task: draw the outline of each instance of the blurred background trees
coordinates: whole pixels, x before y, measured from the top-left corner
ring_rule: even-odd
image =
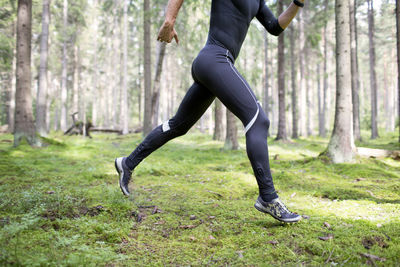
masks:
[[[163,20],[167,0],[148,0],[144,1],[128,0],[34,0],[32,7],[32,36],[30,44],[32,58],[30,66],[31,76],[29,84],[32,90],[27,90],[27,83],[23,87],[24,99],[32,98],[31,108],[36,132],[43,136],[54,130],[66,131],[73,123],[73,113],[77,122],[93,124],[96,129],[111,130],[126,134],[135,131],[146,133],[154,127],[173,116],[184,94],[191,84],[191,63],[206,41],[209,23],[210,1],[186,0],[177,21],[176,27],[181,43],[162,46],[156,42],[158,30]],[[337,68],[349,68],[351,93],[352,130],[355,140],[360,140],[362,132],[369,132],[369,137],[378,138],[378,132],[393,132],[398,127],[399,93],[396,41],[399,35],[396,29],[396,6],[397,0],[336,0],[348,4],[349,48],[349,66],[337,65],[336,43],[335,4],[331,1],[308,0],[293,23],[279,39],[267,34],[255,19],[252,23],[236,65],[253,89],[271,121],[270,135],[279,139],[300,138],[317,135],[324,137],[331,134],[334,124],[337,81]],[[15,107],[18,84],[16,78],[17,58],[17,13],[19,2],[15,0],[0,0],[0,123],[4,131],[15,132]],[[235,147],[234,137],[244,133],[238,119],[229,117],[220,102],[215,102],[194,127],[201,131],[213,135],[215,140],[227,139],[227,147]],[[286,8],[290,0],[271,1],[266,2],[276,14],[278,8]]]

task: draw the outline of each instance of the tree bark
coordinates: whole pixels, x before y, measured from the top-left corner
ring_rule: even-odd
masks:
[[[72,113],[78,112],[78,118],[80,118],[79,93],[80,95],[80,79],[79,74],[80,70],[80,54],[79,56],[80,50],[79,45],[75,45],[74,50],[74,57],[73,76],[73,86],[72,109]]]
[[[223,113],[222,104],[220,100],[219,99],[215,99],[214,120],[214,129],[213,140],[217,140],[222,141],[223,139]]]
[[[278,87],[279,109],[279,114],[278,131],[277,135],[276,140],[287,140],[286,123],[286,118],[285,95],[285,69],[284,40],[284,33],[280,33],[278,40]],[[283,10],[283,0],[279,0],[278,5],[278,14],[281,14]]]
[[[323,94],[322,99],[323,99],[321,115],[321,122],[320,122],[322,127],[320,133],[321,137],[326,137],[326,124],[327,104],[328,82],[327,63],[328,59],[327,46],[327,27],[328,19],[326,18],[324,25],[323,39],[324,39],[323,47],[324,51],[323,70]],[[325,0],[325,13],[327,17],[328,3],[328,0]]]
[[[294,52],[295,48],[295,36],[293,23],[290,27],[290,45],[291,67],[291,77],[292,91],[291,95],[292,109],[292,138],[296,139],[299,137],[298,134],[298,126],[297,105],[297,89],[296,68],[296,60]]]
[[[43,136],[47,136],[46,118],[46,114],[47,112],[46,108],[47,90],[48,92],[47,79],[48,45],[49,28],[50,18],[49,4],[50,6],[50,0],[43,0],[42,23],[42,30],[40,42],[40,56],[39,79],[39,84],[37,92],[36,117],[36,130],[39,135]]]
[[[303,136],[307,136],[306,125],[306,103],[305,92],[306,88],[305,69],[305,61],[304,57],[305,43],[305,35],[304,30],[305,32],[304,12],[300,12],[302,13],[299,16],[299,54],[300,76],[299,100],[300,104],[299,112],[300,124],[300,135]]]
[[[124,135],[129,133],[128,118],[128,97],[127,78],[128,80],[127,73],[127,60],[128,54],[127,56],[128,50],[127,51],[128,33],[128,20],[127,16],[129,0],[124,0],[124,9],[123,22],[124,26],[123,33],[123,62],[122,71],[123,74],[121,102],[122,109],[121,107],[122,125],[122,134],[125,134]]]
[[[166,43],[164,42],[157,42],[157,54],[156,63],[155,76],[154,80],[152,93],[151,110],[152,126],[153,128],[157,126],[158,124],[158,119],[159,115],[158,112],[160,93],[160,81],[162,72],[163,64],[164,59],[166,51]]]
[[[67,93],[68,95],[67,88],[67,37],[68,33],[67,29],[68,23],[68,0],[64,0],[63,3],[63,46],[62,67],[61,90],[61,111],[60,126],[62,131],[65,132],[67,129]]]
[[[233,113],[232,113],[227,109],[226,108],[227,128],[225,143],[224,148],[228,150],[237,150],[239,147],[237,137],[237,130],[236,119]]]
[[[8,111],[8,132],[13,133],[14,133],[15,119],[15,104],[16,84],[16,74],[15,76],[16,70],[16,47],[14,47],[13,52],[12,66],[11,73],[11,79],[9,91],[10,89],[10,91]],[[13,36],[16,37],[16,23],[13,23]]]
[[[93,0],[94,18],[93,24],[94,32],[94,45],[93,49],[94,49],[93,59],[92,88],[91,92],[93,96],[97,96],[99,94],[98,85],[98,76],[99,78],[98,71],[98,37],[98,11],[97,13],[98,7],[98,0]],[[92,123],[93,125],[97,125],[98,119],[98,111],[97,107],[99,100],[98,98],[93,97],[91,101],[92,115],[92,119],[91,117]]]
[[[317,65],[317,75],[316,73],[317,79],[317,87],[318,105],[318,128],[319,136],[323,137],[322,136],[322,135],[324,132],[325,124],[324,126],[324,121],[322,117],[323,103],[323,92],[321,92],[321,88],[320,84],[321,78],[321,67],[319,62]]]
[[[356,26],[357,28],[356,11],[356,0],[350,0],[350,23],[351,45],[351,62],[352,84],[352,93],[353,115],[353,126],[354,136],[355,140],[361,141],[360,125],[359,102],[359,76],[358,65],[357,42],[357,31]]]
[[[150,0],[143,0],[144,22],[144,76],[145,98],[144,112],[143,129],[143,134],[146,135],[152,130],[151,112],[152,108],[151,101],[152,101],[151,82],[151,20],[150,13]]]
[[[22,139],[26,139],[30,145],[38,145],[38,142],[36,138],[35,127],[33,120],[31,88],[31,48],[32,14],[32,0],[18,0],[17,23],[17,56],[16,79],[16,93],[15,118],[14,141],[14,145],[18,146]]]
[[[269,79],[269,65],[268,46],[268,37],[269,33],[265,32],[264,37],[264,79],[265,83],[264,92],[263,106],[265,113],[269,119],[270,108],[270,104],[269,85],[270,84]],[[270,132],[268,130],[268,137],[270,136]]]
[[[369,52],[370,74],[371,100],[371,139],[374,139],[378,137],[377,112],[378,114],[377,84],[375,67],[376,63],[375,49],[374,38],[375,28],[374,23],[374,19],[373,0],[367,0],[368,4],[368,13],[369,45]]]
[[[336,66],[337,70],[336,75],[336,104],[334,126],[333,132],[327,150],[327,156],[335,163],[348,162],[353,160],[355,153],[355,149],[352,122],[352,111],[351,88],[351,60],[350,49],[349,4],[349,0],[336,0],[335,4],[336,38]]]
[[[396,0],[396,24],[397,32],[396,30],[397,48],[397,65],[398,69],[397,78],[398,101],[398,120],[399,126],[398,124],[399,130],[399,143],[400,141],[400,0]]]

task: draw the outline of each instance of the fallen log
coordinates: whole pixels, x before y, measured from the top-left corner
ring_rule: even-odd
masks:
[[[94,127],[89,130],[92,132],[98,132],[111,133],[115,133],[122,134],[122,130],[118,129],[104,128],[98,127]]]
[[[361,147],[357,147],[357,151],[358,155],[362,157],[377,158],[381,158],[390,157],[396,160],[400,160],[400,151],[398,150],[391,150],[377,149]]]

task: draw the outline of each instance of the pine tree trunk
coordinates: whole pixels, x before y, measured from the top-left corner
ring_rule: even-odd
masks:
[[[14,47],[13,51],[13,55],[11,70],[11,75],[10,80],[11,78],[9,92],[9,103],[7,113],[8,111],[8,132],[13,133],[14,133],[15,119],[15,103],[16,83],[16,74],[15,76],[16,70],[16,47]],[[16,40],[16,23],[13,23],[12,28],[13,36]]]
[[[292,106],[291,104],[292,110],[292,138],[296,139],[299,137],[298,134],[298,126],[297,105],[297,89],[296,68],[296,58],[294,53],[295,49],[295,35],[293,23],[290,27],[290,45],[291,67],[291,79],[292,89],[291,98]]]
[[[214,119],[214,131],[213,140],[217,140],[222,141],[223,139],[223,113],[222,104],[220,100],[218,99],[215,100]]]
[[[127,70],[127,60],[128,54],[127,56],[128,50],[127,51],[128,33],[128,20],[127,15],[129,0],[124,0],[124,4],[123,25],[123,49],[122,72],[122,80],[123,78],[122,85],[121,104],[122,130],[122,134],[129,134],[128,123],[128,86],[127,81],[128,77]]]
[[[227,108],[226,111],[227,127],[225,143],[224,148],[228,150],[237,150],[239,147],[237,137],[237,130],[236,119],[233,113],[231,113]]]
[[[398,120],[399,126],[398,124],[399,130],[399,143],[400,141],[400,0],[396,0],[396,24],[397,32],[396,30],[397,48],[397,65],[398,69],[397,78],[397,82],[398,100]]]
[[[264,81],[265,81],[263,105],[264,111],[269,119],[270,107],[269,101],[270,103],[269,88],[269,65],[268,46],[268,37],[269,33],[265,32],[264,37]],[[268,136],[270,136],[270,132],[268,130]]]
[[[357,43],[357,31],[356,26],[357,28],[356,13],[356,0],[350,0],[350,22],[351,44],[351,62],[352,84],[352,93],[353,115],[353,124],[354,136],[355,140],[361,140],[360,126],[359,103],[359,77],[358,66]]]
[[[114,29],[113,33],[112,48],[112,56],[113,76],[113,81],[114,79],[112,91],[113,96],[112,97],[112,101],[113,105],[112,106],[113,112],[112,123],[113,129],[118,129],[118,123],[119,111],[120,109],[118,104],[120,103],[119,98],[120,92],[119,87],[120,89],[119,82],[119,75],[118,64],[117,62],[119,57],[119,53],[118,49],[120,40],[119,40],[117,31],[120,30],[118,26],[119,26],[117,13],[118,11],[118,6],[116,6],[114,10],[114,14],[113,25]]]
[[[375,47],[374,40],[375,28],[374,23],[374,19],[373,0],[367,0],[368,4],[368,22],[369,36],[369,52],[370,74],[371,100],[371,139],[374,139],[378,137],[377,112],[378,114],[377,84],[375,67],[376,65]]]
[[[158,42],[157,45],[157,54],[156,63],[155,76],[153,86],[151,104],[151,108],[152,128],[153,128],[158,125],[158,119],[159,115],[158,112],[160,93],[160,81],[162,72],[163,64],[164,59],[166,51],[166,43],[164,42]]]
[[[351,88],[351,58],[350,49],[349,4],[349,0],[336,0],[335,4],[336,38],[336,66],[337,70],[336,75],[336,104],[334,126],[333,132],[327,150],[327,156],[335,163],[349,162],[353,160],[355,153],[355,149],[352,122],[352,111]]]
[[[306,113],[306,135],[309,136],[313,134],[313,124],[312,117],[313,117],[312,113],[313,109],[312,98],[312,91],[311,76],[312,76],[311,72],[310,65],[314,65],[312,63],[312,55],[310,55],[311,51],[310,50],[310,46],[305,38],[304,42],[305,46],[304,45],[305,65],[305,87],[306,107],[305,105]],[[305,4],[305,8],[302,12],[304,15],[304,21],[305,25],[308,25],[309,21],[309,13],[308,9],[309,3],[307,0]]]
[[[278,131],[277,135],[276,140],[287,140],[286,123],[286,118],[285,95],[285,69],[284,40],[284,33],[280,33],[278,40],[278,87],[279,109],[279,114]],[[278,14],[281,14],[283,10],[283,0],[279,0],[278,5]]]
[[[323,61],[323,94],[322,98],[323,104],[322,102],[321,120],[321,124],[322,128],[320,133],[321,137],[326,137],[326,124],[327,104],[328,83],[327,63],[328,59],[327,46],[327,20],[326,20],[324,25],[323,40],[324,38],[323,48],[324,52]],[[325,0],[325,4],[324,4],[327,15],[328,5],[328,0]]]
[[[150,0],[143,0],[144,22],[144,76],[145,98],[144,113],[143,130],[143,134],[146,135],[152,130],[152,126],[151,115],[152,108],[151,75],[151,27],[150,6]]]
[[[304,53],[305,49],[305,35],[304,30],[305,32],[304,12],[300,12],[302,13],[299,16],[299,54],[300,76],[299,100],[300,106],[299,112],[300,124],[300,135],[303,136],[307,136],[306,125],[306,99],[305,94],[306,88],[305,65]]]
[[[98,85],[98,77],[99,79],[98,70],[98,38],[98,11],[97,13],[98,7],[98,0],[93,0],[94,18],[93,24],[94,32],[94,43],[93,41],[94,48],[93,46],[94,52],[93,59],[92,88],[91,92],[92,96],[96,96],[99,94]],[[92,115],[92,124],[96,126],[98,122],[98,105],[99,99],[95,97],[93,97],[91,101]]]
[[[79,117],[79,97],[80,87],[79,89],[80,83],[79,71],[80,67],[79,50],[79,45],[75,45],[74,50],[74,57],[73,76],[73,90],[72,109],[72,113],[78,112],[78,119]]]
[[[68,31],[67,33],[68,19],[68,0],[64,0],[63,3],[63,45],[62,66],[61,89],[61,111],[60,126],[62,131],[65,132],[67,129],[67,93],[68,95],[67,88],[67,39]]]
[[[48,41],[49,31],[50,13],[49,8],[50,0],[43,0],[42,23],[42,31],[40,41],[40,56],[39,79],[39,84],[37,92],[36,117],[36,130],[39,135],[43,136],[47,136],[46,117],[47,110],[46,112],[47,87],[47,75]]]
[[[32,0],[18,0],[17,23],[17,56],[16,79],[16,93],[15,118],[14,141],[14,145],[18,146],[22,139],[26,139],[30,145],[39,145],[36,138],[35,127],[33,120],[31,88],[31,48],[32,14]]]
[[[319,62],[317,65],[317,87],[318,105],[318,122],[319,136],[323,137],[322,136],[325,127],[323,117],[322,119],[323,100],[323,92],[321,92],[321,88],[320,84],[321,78],[321,67]]]

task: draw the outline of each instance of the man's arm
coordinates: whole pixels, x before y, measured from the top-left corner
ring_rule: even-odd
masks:
[[[296,5],[292,2],[288,8],[280,15],[278,19],[274,16],[270,9],[266,6],[264,0],[262,0],[260,9],[256,17],[269,33],[273,35],[278,36],[290,23],[296,15],[300,7]],[[297,0],[303,3],[304,3],[304,0]]]
[[[301,7],[300,7],[292,2],[289,6],[278,18],[279,24],[283,29],[287,28],[290,23],[296,15],[298,11]],[[299,2],[304,3],[304,0],[298,0]]]
[[[165,20],[159,31],[158,37],[157,39],[158,41],[170,43],[174,37],[177,43],[179,43],[179,40],[176,32],[174,28],[174,26],[180,7],[181,7],[184,0],[169,0],[167,7]]]

